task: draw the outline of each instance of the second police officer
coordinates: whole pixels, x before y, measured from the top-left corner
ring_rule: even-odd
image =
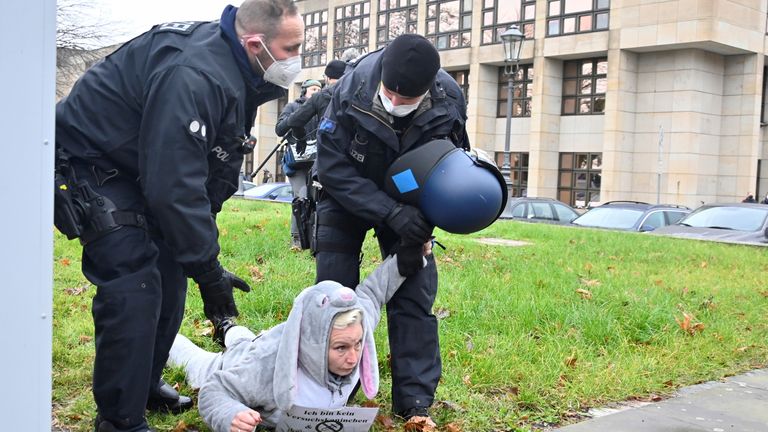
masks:
[[[388,330],[391,355],[393,412],[406,419],[432,423],[428,410],[432,403],[441,373],[437,320],[431,311],[437,292],[437,270],[433,256],[428,257],[428,266],[421,268],[421,245],[431,237],[433,228],[417,208],[397,202],[382,190],[386,170],[397,157],[434,139],[449,139],[456,147],[468,149],[469,145],[465,129],[466,113],[465,99],[459,86],[440,66],[439,53],[427,39],[414,33],[396,37],[386,48],[360,58],[339,83],[318,129],[318,176],[323,189],[317,204],[316,259],[316,281],[335,280],[346,286],[358,285],[361,248],[367,232],[374,229],[383,256],[397,251],[402,275],[410,275],[399,291],[387,304]]]

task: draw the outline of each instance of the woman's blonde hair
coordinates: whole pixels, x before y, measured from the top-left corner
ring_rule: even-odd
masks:
[[[333,328],[339,329],[343,329],[354,324],[359,322],[362,326],[362,309],[352,309],[347,311],[338,313],[334,318],[332,324]]]

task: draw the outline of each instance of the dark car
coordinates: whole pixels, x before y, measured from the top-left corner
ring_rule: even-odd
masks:
[[[731,204],[710,204],[701,206],[674,225],[657,230],[655,234],[669,236],[735,243],[740,243],[764,245],[768,245],[768,205],[755,203],[733,203]]]
[[[505,208],[499,219],[508,219],[531,222],[539,222],[557,224],[568,224],[579,215],[573,208],[562,202],[551,198],[521,197],[509,199]]]
[[[265,183],[251,188],[243,192],[243,198],[247,199],[286,202],[290,203],[293,199],[293,192],[289,183],[285,182],[276,182],[272,183]]]
[[[661,204],[655,205],[647,203],[634,201],[609,201],[588,211],[571,222],[580,226],[641,232],[652,231],[658,228],[676,223],[692,210],[684,206]]]

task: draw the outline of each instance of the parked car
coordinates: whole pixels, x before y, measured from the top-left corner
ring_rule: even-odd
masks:
[[[289,183],[285,182],[276,182],[272,183],[266,183],[258,185],[243,192],[243,198],[247,199],[286,202],[290,203],[293,199],[293,192]]]
[[[658,205],[634,201],[610,201],[591,209],[571,222],[579,226],[642,232],[652,231],[658,228],[676,223],[692,210],[683,206],[662,204]]]
[[[736,243],[768,245],[768,205],[756,203],[734,203],[730,204],[710,204],[701,206],[674,225],[667,226],[656,231],[655,234],[669,236]]]
[[[509,198],[505,208],[499,219],[508,219],[531,222],[539,222],[555,224],[567,224],[580,215],[572,207],[560,201],[550,198],[525,197]]]

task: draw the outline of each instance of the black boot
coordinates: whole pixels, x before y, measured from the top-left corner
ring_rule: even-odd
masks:
[[[145,422],[138,426],[118,428],[114,423],[104,419],[99,415],[97,415],[95,421],[95,425],[94,431],[97,432],[156,432],[155,430],[148,427]]]
[[[147,403],[147,409],[151,411],[162,412],[169,412],[174,414],[178,414],[191,408],[193,405],[192,399],[186,396],[182,396],[171,386],[161,379],[158,385],[155,389],[150,391]]]

